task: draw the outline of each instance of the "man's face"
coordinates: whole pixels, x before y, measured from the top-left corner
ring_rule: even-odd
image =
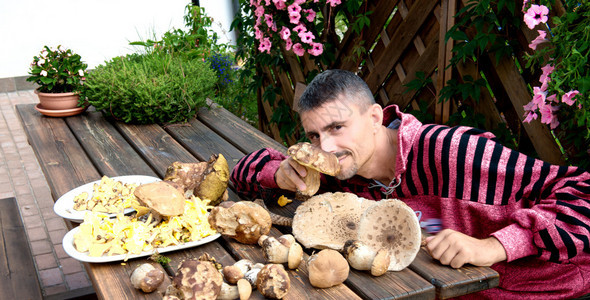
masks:
[[[328,152],[333,153],[338,157],[341,165],[341,171],[336,177],[341,180],[349,179],[360,171],[373,154],[374,148],[374,129],[373,122],[370,116],[370,109],[365,112],[361,113],[357,105],[339,99],[327,103],[316,109],[309,111],[300,114],[303,126],[307,136],[313,144]]]

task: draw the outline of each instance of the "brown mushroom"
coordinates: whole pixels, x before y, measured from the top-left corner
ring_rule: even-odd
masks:
[[[287,294],[290,287],[290,279],[288,274],[284,268],[282,264],[266,264],[259,272],[257,278],[256,285],[259,292],[264,296],[268,298],[277,299],[283,298]]]
[[[246,259],[242,259],[237,262],[233,265],[224,267],[222,272],[225,280],[231,284],[236,284],[240,279],[244,278],[246,272],[250,270],[253,264],[252,260]]]
[[[338,174],[340,170],[340,166],[338,158],[334,154],[324,151],[320,148],[308,143],[299,143],[289,147],[287,152],[294,160],[306,168],[307,173],[304,179],[306,185],[306,189],[299,192],[307,196],[312,196],[318,191],[320,184],[320,172],[332,176],[334,176]]]
[[[238,299],[242,300],[249,299],[252,291],[252,286],[244,279],[240,279],[237,283],[237,285],[230,285],[224,282],[223,283],[219,294],[217,297],[218,300],[223,300]]]
[[[173,286],[167,290],[166,295],[175,296],[181,299],[216,299],[220,292],[223,281],[223,277],[212,262],[208,261],[191,260],[187,260],[182,263],[173,279]]]
[[[290,270],[298,267],[303,257],[303,251],[301,246],[297,243],[291,234],[281,235],[279,238],[270,237],[265,235],[261,236],[258,243],[262,247],[264,256],[268,262],[275,263],[287,263]]]
[[[342,283],[348,278],[349,270],[349,265],[345,258],[337,251],[330,249],[325,249],[320,251],[320,252],[309,257],[308,262],[309,279],[312,286],[319,288],[328,288]]]
[[[156,220],[160,220],[164,216],[176,216],[181,214],[184,212],[185,200],[184,194],[167,182],[163,181],[154,182],[140,185],[135,189],[134,194],[138,201],[140,206],[148,207]]]
[[[306,248],[314,248],[323,249],[328,248],[341,251],[346,241],[357,239],[357,231],[359,222],[362,214],[368,207],[376,203],[375,201],[369,201],[359,197],[351,193],[326,193],[312,197],[297,208],[292,224],[293,234],[297,240]]]
[[[401,200],[391,199],[387,199],[378,202],[366,210],[360,220],[358,232],[358,240],[365,245],[369,247],[374,251],[384,248],[388,251],[390,256],[389,271],[399,271],[411,264],[420,249],[421,241],[421,232],[418,220],[414,211]]]
[[[148,263],[145,263],[135,268],[130,277],[130,280],[133,286],[137,289],[141,289],[143,292],[150,293],[157,289],[164,279],[164,272],[160,269],[155,268],[154,266]]]
[[[239,242],[246,244],[255,244],[262,235],[268,234],[272,225],[269,213],[259,205],[248,201],[242,201],[236,203],[228,208],[221,207],[217,206],[212,209],[208,218],[209,223],[217,232],[235,239]]]
[[[390,255],[388,251],[383,248],[376,251],[356,240],[351,240],[346,242],[343,251],[344,255],[352,268],[359,270],[370,270],[373,276],[380,276],[386,273],[388,269],[390,261]]]

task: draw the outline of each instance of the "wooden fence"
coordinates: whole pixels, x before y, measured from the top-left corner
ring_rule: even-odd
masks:
[[[286,71],[263,66],[264,87],[280,87],[280,96],[292,109],[304,89],[307,75],[313,72],[328,69],[344,69],[357,72],[366,82],[381,105],[397,104],[403,109],[409,106],[418,107],[418,99],[430,103],[429,110],[433,115],[436,123],[444,123],[457,108],[453,101],[438,103],[438,95],[447,80],[454,78],[458,79],[467,74],[479,79],[483,71],[494,95],[485,88],[481,88],[481,100],[474,108],[476,113],[484,114],[486,120],[485,129],[489,130],[504,122],[514,135],[519,137],[519,150],[528,154],[536,152],[540,158],[550,163],[565,164],[563,156],[549,128],[537,121],[523,124],[524,106],[531,100],[528,84],[534,84],[538,74],[528,74],[519,70],[518,66],[523,53],[529,51],[528,44],[537,35],[524,24],[517,35],[519,46],[516,55],[502,57],[497,65],[495,57],[481,57],[477,64],[466,63],[453,68],[447,68],[452,54],[452,42],[444,43],[445,32],[454,25],[454,13],[468,1],[448,0],[392,0],[388,1],[368,0],[366,9],[372,11],[370,26],[357,34],[350,29],[337,44],[337,57],[330,65],[321,65],[309,56],[297,57],[291,52],[282,51],[288,65]],[[259,97],[260,128],[282,143],[278,127],[270,121],[273,113],[273,105]],[[415,79],[417,72],[424,72],[433,82],[428,88],[432,92],[423,92],[416,96],[416,91],[404,93],[407,89],[404,85]],[[353,52],[354,47],[361,39],[365,45],[373,45],[371,50],[358,59]],[[295,143],[295,138],[288,138],[287,144]],[[518,11],[523,1],[516,1]],[[265,88],[261,88],[259,96],[264,93]]]

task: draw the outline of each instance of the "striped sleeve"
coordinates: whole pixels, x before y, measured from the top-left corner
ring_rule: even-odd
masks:
[[[276,197],[280,191],[274,179],[274,175],[282,160],[286,159],[285,155],[278,151],[270,148],[265,148],[244,156],[236,165],[232,171],[231,175],[231,179],[240,198],[252,200],[258,198],[267,199]]]

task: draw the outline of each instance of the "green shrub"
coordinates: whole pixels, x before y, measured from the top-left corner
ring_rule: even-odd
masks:
[[[195,116],[199,107],[205,106],[207,97],[211,97],[214,93],[213,89],[216,82],[216,73],[210,69],[208,64],[198,59],[191,60],[182,56],[174,56],[169,53],[151,53],[142,55],[136,54],[115,58],[98,67],[88,75],[81,99],[86,99],[92,105],[117,119],[127,123],[136,123],[140,124],[184,122]]]

